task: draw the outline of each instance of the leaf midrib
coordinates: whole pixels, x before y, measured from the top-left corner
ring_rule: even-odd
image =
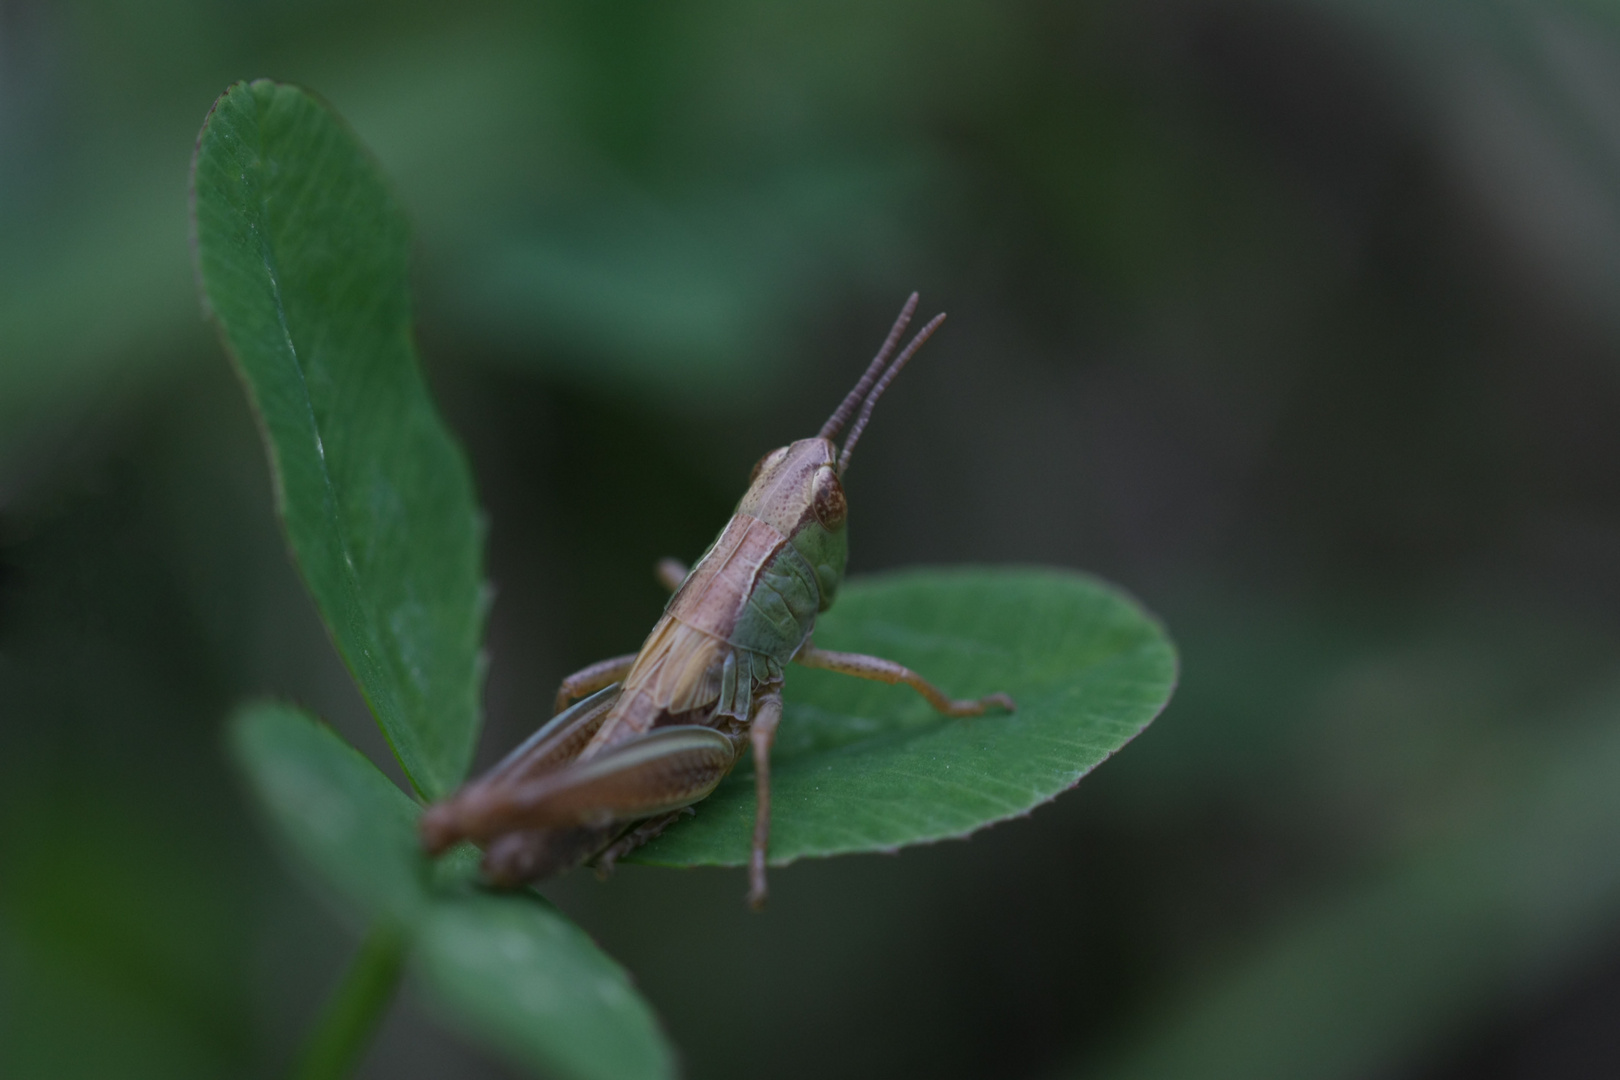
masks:
[[[301,353],[293,337],[280,285],[280,276],[272,236],[272,217],[266,190],[264,166],[268,158],[264,123],[257,125],[258,158],[255,164],[260,172],[258,203],[260,220],[260,258],[270,282],[278,325],[294,365],[302,401],[315,442],[327,509],[344,563],[344,580],[352,606],[372,644],[380,640],[375,620],[365,602],[354,561],[351,541],[338,507],[340,499],[327,462],[322,434]],[[385,739],[416,794],[423,797],[423,787],[401,753],[389,724],[378,724]],[[379,712],[371,679],[355,679],[357,686],[370,711],[376,716]],[[372,655],[367,642],[359,645],[366,666],[381,668],[381,661]],[[341,654],[344,650],[335,628],[328,623],[328,633]],[[284,490],[281,501],[287,506]]]

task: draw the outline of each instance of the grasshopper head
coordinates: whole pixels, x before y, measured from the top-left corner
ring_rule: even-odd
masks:
[[[876,357],[815,438],[799,440],[764,455],[754,467],[749,486],[736,511],[766,521],[789,539],[816,571],[821,590],[821,610],[830,607],[842,578],[847,558],[847,503],[840,480],[876,403],[887,386],[944,319],[943,313],[926,324],[890,363],[890,359],[915,310],[919,297],[913,292]],[[859,408],[859,412],[840,451],[833,441]]]
[[[830,440],[819,437],[801,440],[767,453],[754,467],[750,484],[736,511],[766,522],[789,539],[815,571],[820,589],[822,611],[830,606],[842,578],[847,557],[846,529],[847,505],[837,470],[837,451]]]
[[[798,441],[767,453],[755,465],[750,478],[750,486],[736,509],[770,524],[790,538],[801,525],[814,521],[830,531],[841,532],[844,527],[847,509],[841,483],[837,471],[837,452],[830,440],[817,437]]]

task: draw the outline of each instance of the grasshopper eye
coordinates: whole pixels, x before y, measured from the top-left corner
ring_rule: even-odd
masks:
[[[844,525],[847,518],[847,502],[840,482],[832,468],[826,467],[817,471],[814,482],[813,509],[817,519],[828,531],[836,531]]]

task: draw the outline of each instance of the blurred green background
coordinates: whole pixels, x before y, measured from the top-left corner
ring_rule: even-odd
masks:
[[[812,432],[861,368],[911,288],[952,320],[882,406],[850,479],[853,572],[943,562],[1041,562],[1091,569],[1127,586],[1166,619],[1183,652],[1183,685],[1166,715],[1072,795],[970,841],[776,872],[770,912],[750,916],[738,872],[626,869],[605,886],[581,874],[546,890],[635,973],[696,1076],[1597,1078],[1620,1075],[1620,6],[1593,0],[748,3],[472,3],[161,0],[0,1],[0,1076],[273,1076],[282,1071],[359,938],[266,844],[221,753],[220,723],[237,700],[266,692],[304,702],[392,767],[282,548],[252,417],[194,296],[186,237],[186,164],[208,104],[232,80],[264,75],[317,88],[375,151],[415,216],[420,343],[447,419],[469,447],[491,524],[487,761],[539,721],[566,670],[635,647],[661,606],[654,559],[696,556],[719,527],[760,451]],[[408,987],[362,1071],[368,1077],[515,1076],[441,1025]]]

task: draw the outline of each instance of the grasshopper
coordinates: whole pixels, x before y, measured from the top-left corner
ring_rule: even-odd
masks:
[[[811,640],[817,614],[831,607],[845,571],[847,504],[841,481],[878,398],[945,318],[938,314],[895,355],[919,299],[913,292],[873,361],[816,436],[767,452],[754,467],[748,488],[724,530],[690,572],[672,558],[659,563],[659,578],[675,593],[639,652],[597,662],[562,680],[552,720],[481,777],[429,808],[419,821],[422,845],[435,856],[463,839],[483,845],[482,871],[491,884],[507,888],[549,877],[589,861],[606,873],[618,859],[653,838],[711,793],[751,744],[754,756],[757,804],[749,868],[749,903],[757,909],[764,903],[770,823],[770,750],[782,713],[783,666],[788,662],[914,688],[939,712],[954,717],[979,715],[993,705],[1012,712],[1015,703],[1005,693],[954,701],[910,669],[886,658],[818,649]],[[841,449],[833,441],[854,418]]]

